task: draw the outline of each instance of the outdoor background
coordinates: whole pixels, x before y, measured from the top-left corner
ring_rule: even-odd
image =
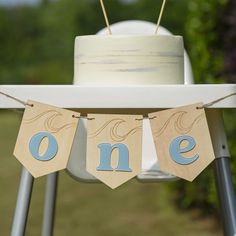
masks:
[[[112,191],[102,184],[88,184],[76,182],[63,171],[60,173],[55,228],[55,236],[74,235],[81,235],[92,236],[96,235],[129,236],[157,235],[164,236],[174,235],[179,236],[185,235],[196,236],[222,235],[218,206],[212,168],[208,167],[192,184],[181,180],[173,183],[164,183],[142,184],[133,180]],[[15,4],[24,0],[0,0],[0,84],[72,84],[73,74],[73,60],[74,40],[76,35],[93,34],[105,26],[99,0],[43,0],[39,1],[27,0],[28,4]],[[236,79],[236,49],[235,45],[236,35],[236,2],[232,0],[169,0],[163,16],[162,25],[174,33],[184,36],[185,46],[190,56],[192,62],[196,83],[234,83]],[[10,235],[10,231],[17,193],[21,167],[12,154],[23,111],[13,111],[1,110],[0,115],[0,157],[1,161],[0,176],[0,236]],[[161,4],[161,0],[119,0],[104,0],[111,23],[135,19],[156,22]],[[40,235],[41,231],[45,178],[36,179],[35,182],[26,235],[33,236]],[[235,135],[236,131],[235,118],[235,111],[229,109],[224,111],[224,115],[232,158],[232,168],[234,181],[236,184],[236,154]]]

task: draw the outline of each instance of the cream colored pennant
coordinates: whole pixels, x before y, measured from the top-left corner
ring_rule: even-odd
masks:
[[[150,121],[158,158],[161,170],[187,180],[191,181],[205,169],[215,158],[211,140],[206,118],[205,111],[202,107],[202,103],[190,105],[161,111],[149,114]]]
[[[15,156],[22,164],[34,177],[38,177],[58,171],[66,168],[72,144],[79,119],[80,114],[75,112],[41,103],[34,101],[29,101],[27,102],[33,106],[26,106],[19,132],[14,151]]]
[[[141,169],[142,138],[142,116],[132,115],[121,115],[99,114],[88,114],[87,141],[87,152],[86,165],[87,171],[113,189],[119,186],[140,173]]]

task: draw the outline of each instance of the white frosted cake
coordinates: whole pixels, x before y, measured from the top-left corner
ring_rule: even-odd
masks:
[[[181,36],[163,35],[91,35],[88,36],[78,36],[75,40],[74,76],[74,84],[85,85],[122,85],[169,84],[184,84],[184,51],[183,40]]]

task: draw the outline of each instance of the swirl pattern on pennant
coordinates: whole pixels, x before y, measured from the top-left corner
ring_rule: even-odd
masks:
[[[52,124],[56,121],[54,120],[64,115],[61,114],[61,113],[55,110],[49,110],[44,112],[43,112],[39,114],[34,117],[29,119],[25,119],[24,122],[25,123],[32,123],[39,120],[40,118],[45,119],[44,124],[45,130],[51,133],[57,133],[64,129],[68,129],[75,126],[77,124],[75,123],[70,123],[62,125],[63,126],[56,127]]]
[[[183,121],[185,117],[188,113],[188,112],[183,111],[180,111],[173,113],[167,120],[164,124],[158,131],[154,133],[155,137],[159,137],[166,129],[169,125],[171,121],[175,119],[176,115],[177,117],[177,118],[173,124],[176,131],[177,132],[181,134],[186,134],[190,132],[192,130],[193,126],[199,122],[203,119],[204,115],[202,114],[196,117],[189,125],[185,125],[186,122]]]
[[[119,132],[119,128],[121,124],[126,122],[125,120],[121,119],[113,119],[109,121],[108,121],[105,123],[98,129],[93,133],[92,134],[88,134],[89,138],[93,138],[97,136],[107,128],[109,129],[110,136],[113,141],[117,142],[121,142],[126,140],[129,136],[134,134],[137,132],[142,130],[142,127],[140,126],[135,127],[131,129],[127,132],[124,134],[120,134]]]

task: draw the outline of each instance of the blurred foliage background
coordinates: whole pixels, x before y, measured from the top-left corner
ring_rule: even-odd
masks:
[[[74,40],[76,35],[93,34],[105,26],[99,0],[60,0],[54,1],[42,0],[34,5],[17,5],[13,7],[0,7],[0,84],[71,84],[73,80],[73,62]],[[236,2],[232,0],[209,0],[205,1],[187,0],[168,0],[163,18],[162,25],[174,33],[184,36],[185,46],[191,58],[196,83],[234,83],[236,79],[236,49],[235,45],[236,39]],[[168,184],[167,188],[174,194],[174,201],[179,207],[187,209],[197,207],[207,214],[218,213],[218,205],[213,176],[210,167],[193,183],[187,183],[183,181]],[[106,6],[111,24],[123,20],[136,19],[156,22],[161,4],[161,0],[141,0],[133,1],[105,0]],[[234,112],[227,109],[224,113],[227,132],[232,156],[236,156],[235,136],[236,130]],[[232,165],[234,180],[236,184],[236,163],[232,158]]]

